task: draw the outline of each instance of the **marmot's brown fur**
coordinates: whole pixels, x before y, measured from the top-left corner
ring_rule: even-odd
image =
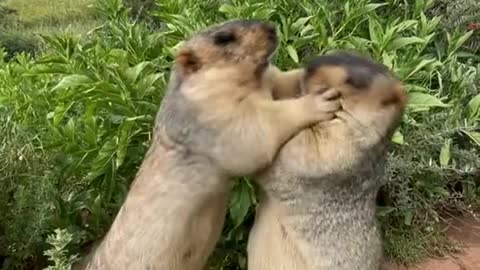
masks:
[[[282,144],[303,128],[319,121],[331,119],[340,105],[336,98],[339,94],[333,90],[321,94],[313,93],[297,99],[275,101],[270,97],[274,82],[265,77],[270,58],[277,46],[277,35],[274,26],[262,22],[237,20],[209,28],[194,35],[183,45],[176,57],[176,64],[157,117],[152,144],[124,203],[106,236],[85,262],[84,269],[112,270],[135,269],[180,270],[199,270],[203,268],[219,237],[224,221],[232,177],[250,175],[270,164]]]
[[[384,182],[384,170],[387,150],[392,134],[399,124],[406,102],[406,94],[400,82],[383,66],[367,59],[350,53],[340,53],[318,57],[304,69],[290,72],[298,75],[296,80],[306,95],[313,89],[333,87],[341,93],[342,110],[336,113],[336,119],[318,124],[301,132],[283,146],[273,164],[256,179],[261,188],[261,195],[254,225],[249,237],[248,250],[248,270],[379,270],[382,259],[382,240],[375,216],[377,191]],[[288,96],[288,89],[284,88],[278,96]],[[290,97],[296,95],[296,89],[291,89]]]

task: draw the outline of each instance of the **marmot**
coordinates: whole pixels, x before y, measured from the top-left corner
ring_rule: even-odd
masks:
[[[106,236],[86,261],[86,269],[118,270],[127,269],[198,270],[203,268],[220,235],[224,220],[233,177],[250,175],[270,164],[281,145],[300,130],[316,122],[331,119],[339,108],[338,92],[331,90],[320,94],[314,93],[297,99],[274,101],[271,96],[273,81],[264,78],[272,55],[276,49],[278,41],[275,27],[267,23],[258,21],[236,20],[208,28],[193,35],[182,47],[176,56],[175,65],[168,88],[157,115],[153,141],[126,199]]]
[[[376,218],[376,195],[385,178],[384,170],[389,142],[402,117],[406,102],[406,93],[401,82],[385,67],[364,57],[351,53],[339,52],[334,54],[317,57],[303,71],[297,71],[300,87],[305,95],[312,89],[333,87],[341,93],[342,110],[336,113],[336,119],[318,124],[301,132],[282,147],[272,165],[256,177],[261,194],[254,224],[249,236],[248,249],[248,270],[380,270],[382,258],[382,240]],[[292,88],[291,97],[296,92]]]

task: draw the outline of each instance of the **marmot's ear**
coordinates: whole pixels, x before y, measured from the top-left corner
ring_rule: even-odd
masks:
[[[195,54],[193,51],[187,48],[182,48],[178,53],[175,60],[176,64],[176,67],[178,75],[182,77],[187,76],[199,70],[201,66],[200,60]]]
[[[395,105],[399,107],[399,108],[403,108],[406,104],[408,100],[407,93],[405,89],[405,86],[400,82],[398,82],[392,87],[391,91],[385,91],[385,93],[390,93],[384,95],[382,101],[382,105],[386,106],[391,105]]]

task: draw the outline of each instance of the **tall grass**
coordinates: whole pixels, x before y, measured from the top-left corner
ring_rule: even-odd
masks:
[[[95,11],[93,7],[95,0],[5,0],[3,5],[16,11],[17,16],[10,23],[10,27],[20,31],[31,33],[49,33],[66,32],[74,34],[77,33],[85,33],[96,25],[95,15]]]

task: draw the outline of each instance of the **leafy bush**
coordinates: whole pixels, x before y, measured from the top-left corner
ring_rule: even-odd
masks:
[[[445,30],[450,32],[456,29],[461,29],[480,30],[480,4],[474,0],[439,0],[435,2],[433,8],[428,12],[434,15],[442,16],[442,28]],[[475,31],[474,35],[464,44],[466,50],[474,54],[480,52],[480,31]]]
[[[7,7],[2,4],[3,1],[0,1],[0,48],[4,47],[7,53],[4,57],[10,59],[17,53],[25,52],[33,54],[37,51],[38,47],[38,40],[34,37],[26,35],[20,31],[12,30],[10,26],[14,25],[17,19],[17,10]]]
[[[5,24],[7,20],[11,19],[11,16],[15,14],[16,14],[16,10],[6,7],[1,4],[2,1],[0,1],[0,25]]]
[[[155,0],[124,0],[125,6],[129,8],[130,8],[130,14],[134,20],[141,20],[145,22],[145,21],[151,24],[155,24],[159,22],[154,18],[150,15],[151,11],[155,9]]]
[[[166,85],[175,49],[185,37],[202,27],[231,18],[255,18],[276,22],[281,36],[281,44],[274,63],[284,69],[297,67],[312,57],[336,49],[353,49],[358,50],[391,67],[407,85],[410,97],[408,110],[394,140],[396,144],[391,155],[390,180],[379,196],[379,214],[385,229],[387,253],[401,262],[412,262],[447,247],[439,227],[443,214],[455,211],[469,211],[479,206],[480,130],[480,92],[475,82],[480,79],[479,64],[474,58],[467,58],[461,49],[474,33],[457,30],[446,33],[440,29],[441,18],[426,16],[432,1],[390,1],[375,3],[369,0],[317,1],[264,0],[260,1],[228,1],[158,0],[151,14],[159,24],[154,32],[143,22],[135,22],[120,0],[98,1],[97,8],[106,23],[83,38],[69,35],[42,36],[47,50],[34,58],[20,53],[7,63],[0,62],[0,114],[0,123],[5,135],[0,152],[0,170],[6,181],[0,181],[0,255],[5,269],[29,269],[32,265],[42,267],[48,264],[45,254],[61,269],[75,259],[69,255],[79,253],[105,233],[124,199],[150,141],[152,124]],[[211,269],[245,269],[245,247],[256,201],[253,187],[248,179],[240,179],[236,184],[222,238],[211,261]]]
[[[68,244],[73,240],[73,235],[66,230],[55,229],[55,235],[48,236],[46,242],[53,247],[43,253],[50,258],[50,260],[55,264],[44,269],[48,270],[69,270],[71,267],[78,259],[76,255],[68,255],[67,248]]]
[[[10,59],[15,55],[22,52],[25,52],[33,55],[36,53],[39,47],[39,41],[34,37],[26,35],[16,31],[12,31],[8,30],[9,31],[0,31],[0,47],[4,47],[7,53],[5,57],[8,59]]]

